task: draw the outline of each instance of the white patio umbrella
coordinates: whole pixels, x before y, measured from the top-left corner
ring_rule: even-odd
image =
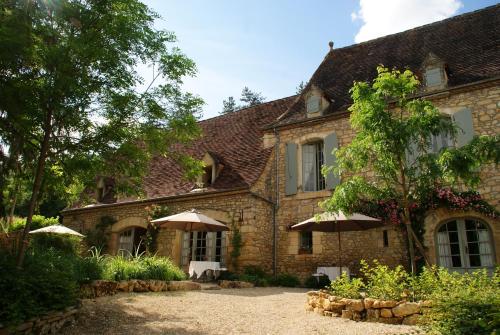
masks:
[[[342,266],[341,253],[342,255],[340,232],[345,231],[359,231],[383,226],[383,222],[379,219],[370,217],[359,213],[354,213],[350,215],[345,215],[341,210],[337,213],[324,213],[320,214],[318,220],[315,216],[290,227],[290,230],[295,231],[309,231],[332,232],[337,232],[338,236],[339,250],[339,262],[340,272],[342,272]]]
[[[207,216],[198,212],[194,208],[192,210],[169,216],[153,220],[151,222],[166,226],[170,228],[186,231],[203,231],[214,232],[223,231],[227,231],[230,229],[226,225]]]
[[[85,236],[73,230],[62,225],[52,225],[50,226],[49,226],[31,231],[28,233],[33,234],[48,233],[55,234],[72,235],[80,237],[84,237]]]

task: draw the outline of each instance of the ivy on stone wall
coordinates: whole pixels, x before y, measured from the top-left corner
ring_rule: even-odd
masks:
[[[232,233],[231,241],[232,249],[230,255],[231,259],[231,263],[236,271],[237,269],[238,271],[238,259],[241,254],[242,240],[242,236],[239,228],[235,223],[234,217],[233,217],[231,225],[231,229]]]
[[[148,214],[147,218],[148,222],[147,231],[143,240],[146,245],[147,251],[148,253],[153,254],[157,252],[157,240],[159,232],[159,226],[150,222],[155,219],[156,219],[170,215],[171,211],[169,207],[165,205],[152,205],[145,208]]]
[[[99,220],[95,227],[91,229],[86,232],[85,242],[89,248],[95,248],[99,250],[107,250],[110,236],[111,233],[110,228],[115,222],[116,224],[116,219],[110,216],[102,216]]]

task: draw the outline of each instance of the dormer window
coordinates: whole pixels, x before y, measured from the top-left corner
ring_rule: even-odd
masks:
[[[325,96],[322,90],[317,87],[312,85],[304,95],[304,98],[307,115],[309,117],[314,117],[322,115],[323,111],[329,106],[330,102]]]
[[[213,181],[212,179],[213,175],[213,167],[210,165],[204,167],[204,171],[202,179],[203,183],[203,187],[208,187],[212,185]]]
[[[443,71],[441,68],[437,67],[430,67],[432,68],[427,68],[424,73],[426,87],[430,88],[442,86],[445,82],[444,78]]]
[[[422,64],[421,69],[423,75],[423,79],[424,89],[428,91],[431,90],[443,89],[447,86],[447,82],[448,78],[444,61],[432,53],[430,53],[426,58]]]
[[[204,165],[203,172],[198,178],[196,185],[197,189],[203,189],[212,186],[215,182],[224,165],[217,159],[215,154],[207,153],[203,157],[202,161]]]
[[[315,95],[308,97],[306,104],[307,112],[308,114],[312,113],[316,113],[320,112],[321,101],[321,97]]]

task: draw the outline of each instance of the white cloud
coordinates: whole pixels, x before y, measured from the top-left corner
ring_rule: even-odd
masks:
[[[360,0],[360,11],[350,14],[353,20],[361,20],[363,24],[355,37],[355,42],[358,43],[386,35],[395,33],[440,20],[447,18],[455,14],[463,5],[460,0],[386,0],[382,1],[378,0]]]

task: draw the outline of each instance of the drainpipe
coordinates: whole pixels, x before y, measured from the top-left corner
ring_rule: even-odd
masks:
[[[277,255],[278,249],[277,242],[278,236],[277,217],[277,213],[279,206],[279,153],[280,139],[279,134],[275,126],[273,129],[275,137],[275,167],[276,179],[275,183],[276,187],[275,201],[273,205],[273,213],[272,217],[273,221],[273,274],[275,278],[277,274],[277,259],[278,259]]]

